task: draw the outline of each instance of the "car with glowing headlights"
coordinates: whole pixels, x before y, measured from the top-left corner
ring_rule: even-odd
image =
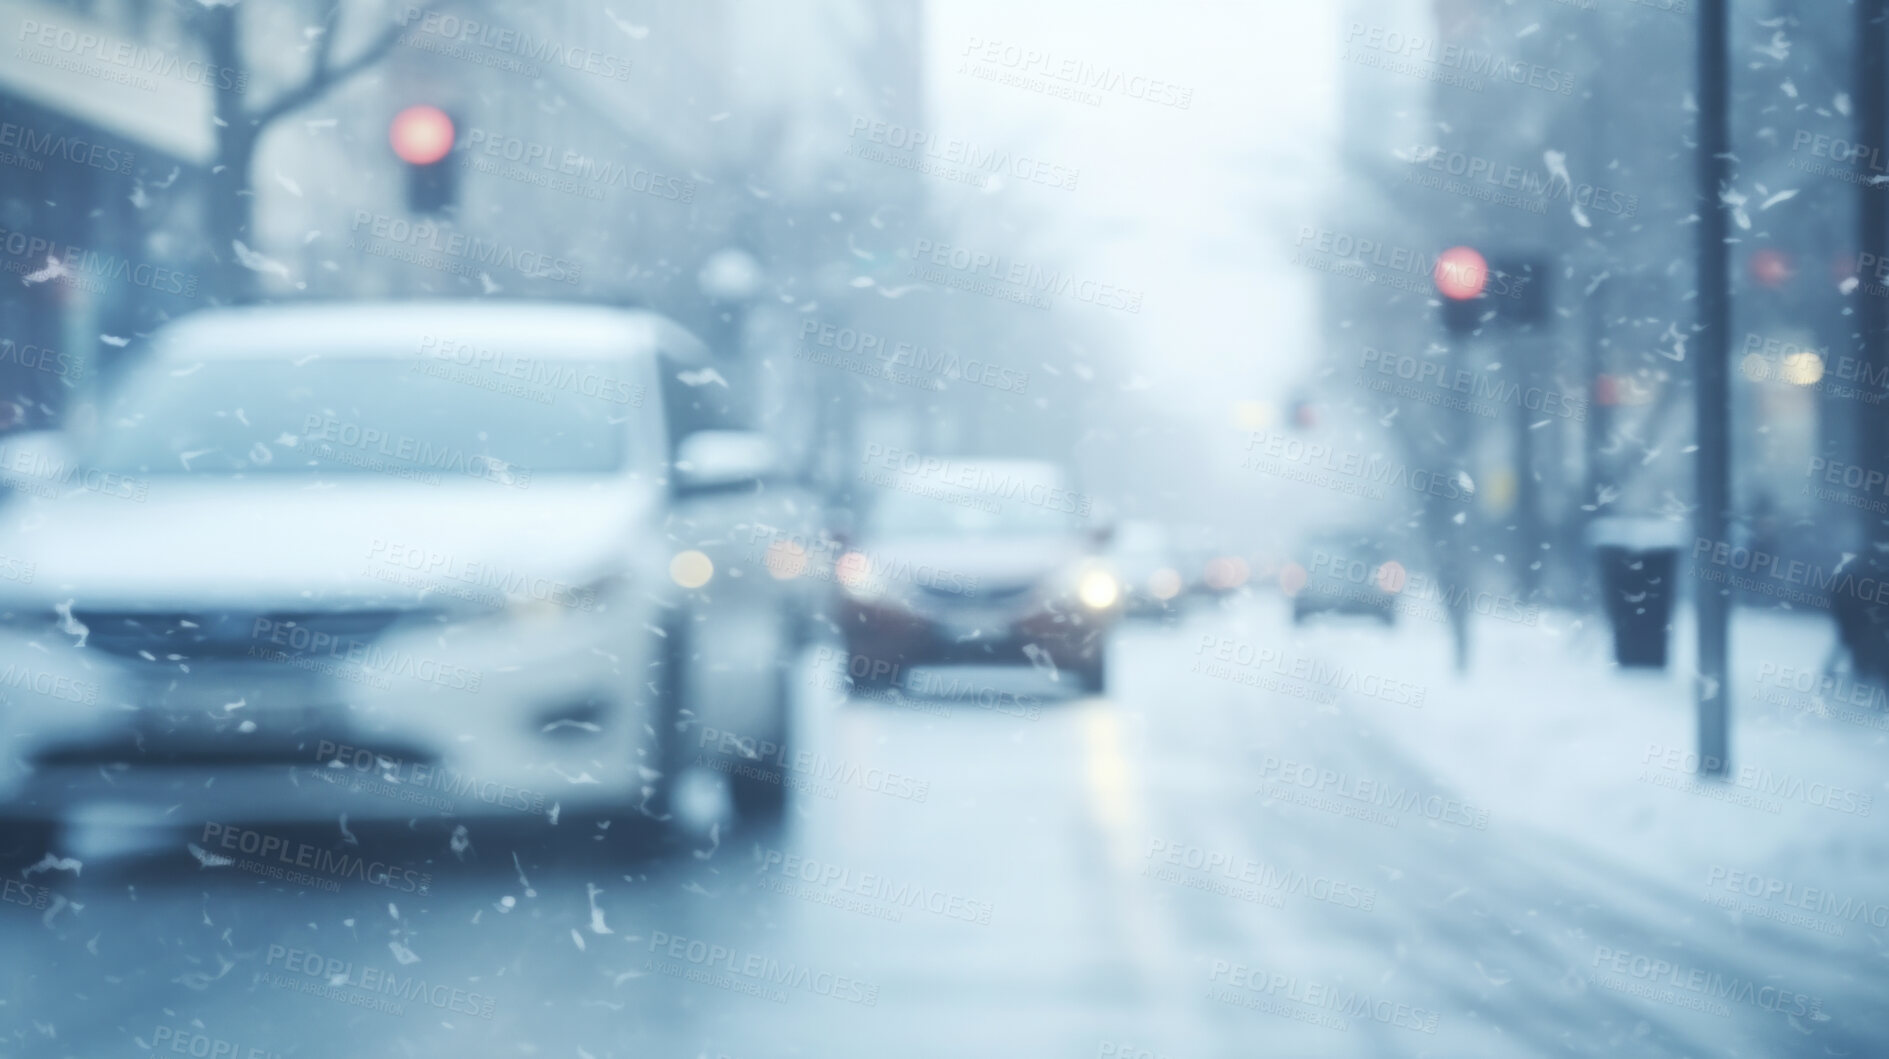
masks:
[[[1381,531],[1360,527],[1328,530],[1311,536],[1298,548],[1298,557],[1281,570],[1279,581],[1291,601],[1293,623],[1301,625],[1313,616],[1352,615],[1373,618],[1386,625],[1396,624],[1396,601],[1406,579],[1402,565],[1392,562]]]
[[[1126,613],[1130,616],[1172,618],[1179,614],[1185,581],[1180,569],[1181,563],[1166,526],[1153,521],[1132,520],[1121,523],[1116,532],[1108,554],[1115,570],[1122,579]]]
[[[807,519],[786,490],[766,490],[773,456],[763,438],[728,428],[681,433],[663,395],[706,356],[695,337],[656,313],[540,303],[423,302],[214,309],[169,324],[99,406],[61,431],[0,438],[0,518],[11,555],[33,576],[0,580],[0,670],[18,677],[0,707],[0,817],[14,839],[63,822],[132,826],[199,819],[313,820],[485,816],[668,817],[683,780],[742,799],[740,786],[691,755],[694,726],[777,740],[786,723],[782,667],[800,622],[788,579],[746,576],[726,547],[741,525]]]
[[[1119,575],[1100,553],[1110,537],[1106,527],[1095,525],[1087,504],[1058,465],[1037,461],[870,454],[868,480],[879,487],[835,567],[839,627],[848,651],[846,669],[856,690],[877,691],[904,683],[914,667],[953,663],[1028,664],[1088,692],[1101,692],[1106,684],[1109,634],[1121,617],[1125,597]]]

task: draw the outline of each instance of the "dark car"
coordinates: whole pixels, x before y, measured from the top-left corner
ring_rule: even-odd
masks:
[[[1331,532],[1312,538],[1303,545],[1295,562],[1287,564],[1281,571],[1281,585],[1292,599],[1294,623],[1302,623],[1313,614],[1352,614],[1377,618],[1386,624],[1395,624],[1395,595],[1403,586],[1401,567],[1386,569],[1391,557],[1370,531]]]
[[[1126,613],[1133,617],[1176,617],[1180,612],[1185,581],[1181,571],[1182,561],[1167,528],[1158,522],[1132,521],[1121,524],[1112,542],[1110,557],[1118,574],[1122,578]]]
[[[1097,553],[1105,535],[1086,524],[1082,504],[1057,466],[1040,462],[930,459],[919,473],[887,475],[858,535],[836,566],[840,627],[849,651],[848,670],[858,692],[897,686],[915,665],[942,663],[1016,663],[1071,676],[1082,691],[1101,691],[1106,681],[1107,634],[1121,616],[1124,595],[1118,574]]]

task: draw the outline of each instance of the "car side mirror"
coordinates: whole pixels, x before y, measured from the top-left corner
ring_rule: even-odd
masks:
[[[824,531],[826,536],[833,541],[841,552],[850,550],[858,535],[858,517],[852,509],[840,507],[828,510]]]
[[[687,435],[677,445],[673,471],[674,489],[683,494],[750,488],[775,475],[779,469],[779,456],[770,438],[756,432],[735,430],[704,430]]]

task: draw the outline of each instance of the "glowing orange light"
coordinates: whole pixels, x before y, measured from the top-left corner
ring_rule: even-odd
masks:
[[[1204,580],[1209,587],[1217,591],[1224,591],[1237,588],[1245,583],[1249,576],[1249,567],[1245,561],[1237,557],[1223,556],[1210,560],[1205,569]]]
[[[452,120],[439,108],[428,105],[415,105],[400,111],[393,120],[389,132],[390,142],[396,155],[405,162],[416,165],[428,165],[438,162],[452,150],[456,134]]]
[[[1282,589],[1288,597],[1296,596],[1299,592],[1303,590],[1308,580],[1308,573],[1304,566],[1296,562],[1289,562],[1280,568],[1278,577],[1279,583]]]
[[[1433,278],[1438,291],[1446,298],[1459,301],[1476,298],[1482,293],[1487,283],[1488,265],[1483,256],[1471,247],[1459,246],[1448,249],[1439,255],[1433,269]]]
[[[1794,276],[1794,266],[1789,256],[1775,249],[1763,248],[1752,253],[1747,264],[1753,279],[1763,286],[1775,288],[1782,286]]]
[[[1165,567],[1158,570],[1148,578],[1148,588],[1152,596],[1161,601],[1171,600],[1179,595],[1183,587],[1182,577],[1178,571]]]
[[[864,582],[870,574],[871,564],[867,556],[858,552],[847,552],[835,563],[835,576],[840,583],[847,586],[855,586]]]

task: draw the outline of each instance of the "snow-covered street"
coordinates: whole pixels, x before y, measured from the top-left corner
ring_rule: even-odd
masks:
[[[1475,627],[1478,670],[1460,683],[1449,670],[1441,629],[1423,622],[1290,624],[1276,595],[1199,610],[1175,627],[1133,625],[1121,632],[1117,688],[1105,699],[1070,699],[1034,673],[959,671],[960,693],[902,707],[841,701],[809,652],[795,749],[808,752],[785,829],[650,848],[614,863],[569,842],[544,855],[519,826],[475,825],[463,860],[443,842],[402,862],[432,878],[424,896],[344,879],[333,893],[200,865],[181,834],[150,856],[33,874],[57,896],[47,910],[4,906],[9,1054],[134,1055],[201,1038],[282,1055],[684,1055],[708,1040],[726,1056],[907,1054],[1158,1055],[1875,1054],[1889,1029],[1881,998],[1889,908],[1880,882],[1889,836],[1879,812],[1881,729],[1763,701],[1762,673],[1822,663],[1821,625],[1769,615],[1740,615],[1734,783],[1695,783],[1684,760],[1690,730],[1677,677],[1618,676],[1598,661],[1604,640],[1549,611],[1535,628],[1485,621]],[[95,1017],[104,995],[120,1014]]]

